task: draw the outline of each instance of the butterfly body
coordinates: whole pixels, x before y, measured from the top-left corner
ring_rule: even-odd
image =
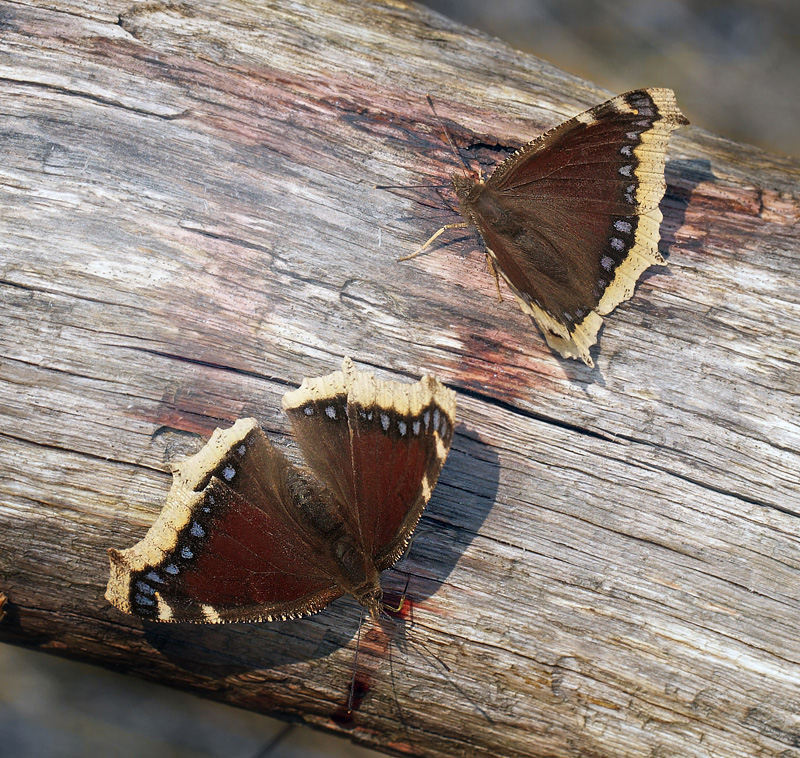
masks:
[[[342,594],[351,594],[377,619],[383,605],[379,573],[393,564],[403,552],[431,494],[448,451],[453,432],[455,394],[430,376],[412,385],[378,379],[357,370],[346,358],[341,371],[304,382],[300,388],[286,394],[283,403],[308,466],[298,468],[271,444],[254,419],[240,419],[230,429],[217,430],[202,450],[177,466],[165,506],[143,540],[127,550],[109,549],[111,571],[106,598],[120,610],[154,621],[227,622],[284,619],[316,612]]]
[[[307,533],[312,543],[324,557],[319,562],[328,565],[336,587],[341,588],[343,594],[350,594],[377,619],[382,606],[382,592],[380,584],[380,573],[367,546],[359,532],[351,533],[348,516],[340,504],[305,471],[296,468],[287,463],[287,469],[291,501],[297,512],[299,528]],[[264,444],[270,444],[265,436]]]
[[[523,310],[534,318],[551,347],[565,357],[577,358],[592,366],[589,349],[596,341],[603,316],[632,294],[639,275],[650,265],[664,262],[657,249],[662,215],[658,207],[665,190],[664,169],[667,141],[671,131],[688,122],[675,105],[674,93],[664,89],[648,89],[620,95],[564,123],[530,143],[505,160],[486,181],[455,175],[453,182],[463,216],[477,229],[498,272],[511,288]]]

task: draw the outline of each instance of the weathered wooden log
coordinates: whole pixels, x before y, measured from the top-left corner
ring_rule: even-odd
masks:
[[[385,751],[433,756],[800,756],[800,522],[798,164],[688,127],[670,140],[661,247],[669,266],[650,269],[633,297],[608,318],[591,368],[556,357],[510,297],[498,304],[477,238],[470,234],[405,264],[396,261],[454,216],[434,190],[457,167],[423,96],[429,92],[465,154],[486,167],[541,131],[606,98],[596,87],[413,5],[353,2],[126,4],[54,1],[4,4],[1,13],[0,314],[0,588],[9,598],[0,639],[103,664],[248,708],[335,730]],[[300,621],[214,627],[145,624],[116,611],[102,598],[108,574],[107,547],[130,547],[155,519],[170,483],[169,461],[237,417],[256,416],[272,439],[291,451],[279,397],[303,378],[335,370],[344,354],[386,376],[413,378],[430,371],[459,392],[459,426],[450,457],[408,556],[383,581],[396,596],[407,583],[413,615],[363,630],[355,711],[345,713],[360,610],[348,599]],[[375,184],[431,186],[407,191],[377,191]]]

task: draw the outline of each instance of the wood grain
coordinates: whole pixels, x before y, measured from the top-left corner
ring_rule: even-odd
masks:
[[[669,265],[649,270],[634,297],[606,319],[593,369],[555,357],[510,296],[499,304],[477,240],[469,234],[407,264],[396,261],[454,216],[435,190],[457,168],[423,97],[428,92],[469,159],[489,167],[518,145],[611,94],[413,5],[396,2],[176,3],[7,2],[0,9],[0,141],[0,589],[9,597],[0,639],[110,666],[248,708],[335,730],[388,752],[434,756],[800,756],[800,401],[800,323],[797,164],[689,127],[670,140],[661,250]],[[303,378],[334,371],[344,354],[390,378],[433,373],[459,393],[459,426],[448,463],[407,558],[383,577],[388,593],[400,594],[409,574],[410,615],[363,631],[356,711],[345,714],[359,610],[347,599],[304,621],[212,628],[143,624],[116,611],[102,598],[108,573],[106,547],[130,547],[155,519],[170,483],[169,462],[238,417],[256,416],[273,439],[293,454],[279,397]],[[422,189],[377,191],[375,184],[424,185]]]

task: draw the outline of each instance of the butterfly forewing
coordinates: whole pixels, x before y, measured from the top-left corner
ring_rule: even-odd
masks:
[[[380,570],[394,562],[406,543],[430,495],[446,457],[453,431],[455,395],[429,376],[412,385],[376,379],[370,374],[356,371],[350,360],[345,359],[342,371],[314,380],[306,380],[299,390],[286,394],[283,404],[305,458],[328,489],[338,497],[347,498],[348,530],[358,536],[362,548]]]
[[[159,621],[247,621],[294,616],[318,610],[344,591],[337,586],[336,568],[315,536],[303,524],[289,489],[294,469],[268,441],[253,419],[243,419],[226,431],[218,430],[203,450],[180,465],[163,511],[144,539],[128,551],[111,550],[112,573],[106,598],[123,610]]]
[[[308,467],[346,512],[345,518],[350,521],[349,530],[353,531],[357,517],[354,502],[355,495],[350,431],[348,423],[347,377],[343,371],[337,371],[328,375],[312,379],[305,379],[300,388],[286,393],[283,399],[283,408],[290,420],[295,440],[303,453],[303,457]]]
[[[453,432],[455,405],[454,393],[429,376],[412,385],[376,379],[369,374],[359,374],[350,389],[348,406],[352,438],[356,496],[361,532],[365,546],[380,571],[387,568],[400,557],[429,499],[449,450]]]
[[[549,198],[567,197],[605,213],[630,214],[645,207],[628,201],[625,194],[630,184],[638,184],[636,173],[640,161],[636,153],[643,150],[643,134],[653,131],[659,121],[671,124],[671,109],[667,96],[659,94],[668,113],[662,114],[649,92],[640,91],[619,96],[569,120],[525,146],[501,165],[485,183],[505,193],[525,193],[526,188],[531,190],[531,196],[546,204]],[[665,140],[674,125],[663,128]],[[648,168],[648,172],[658,177],[659,173]],[[663,160],[660,180],[663,185]]]

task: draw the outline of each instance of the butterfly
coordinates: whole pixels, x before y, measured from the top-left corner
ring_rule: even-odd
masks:
[[[615,97],[561,124],[513,153],[485,180],[456,175],[451,178],[466,223],[450,224],[437,231],[411,258],[424,251],[445,229],[475,227],[485,243],[489,268],[499,285],[498,273],[508,284],[523,311],[530,315],[543,333],[549,346],[565,358],[576,358],[593,367],[589,349],[596,342],[603,315],[610,313],[619,303],[631,297],[640,274],[651,265],[666,263],[658,251],[659,231],[662,216],[659,205],[666,188],[664,177],[665,155],[670,132],[689,122],[678,109],[672,90],[652,88],[632,91]]]
[[[106,598],[120,610],[152,621],[213,623],[258,621],[294,618],[318,611],[343,594],[351,594],[377,619],[382,611],[382,592],[378,575],[401,557],[434,488],[450,447],[455,423],[455,393],[428,375],[413,384],[377,379],[370,373],[357,371],[349,358],[344,359],[341,370],[319,378],[305,379],[300,387],[283,395],[283,404],[308,467],[296,467],[268,440],[255,419],[241,419],[225,430],[217,429],[203,448],[178,465],[163,509],[141,542],[125,550],[108,549],[111,567]]]

